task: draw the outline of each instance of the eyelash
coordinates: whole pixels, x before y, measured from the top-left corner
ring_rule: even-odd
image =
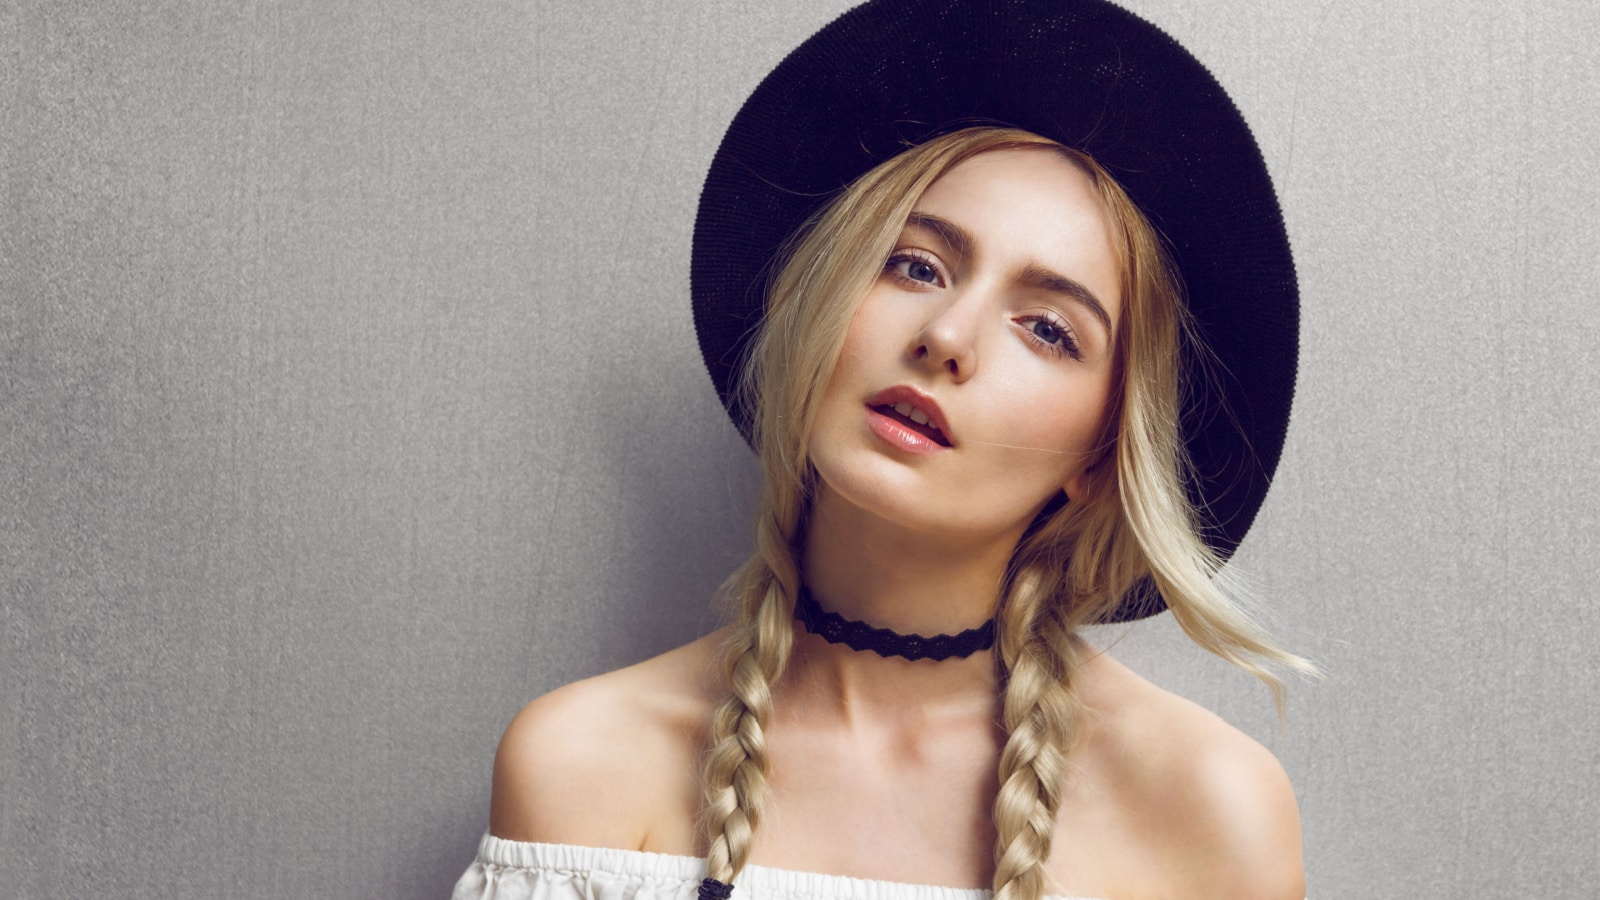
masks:
[[[1069,357],[1074,360],[1081,360],[1081,351],[1070,326],[1065,320],[1051,315],[1037,314],[1018,318],[1018,323],[1024,325],[1024,332],[1027,338],[1043,349],[1056,355]],[[1032,326],[1041,322],[1055,329],[1060,340],[1059,344],[1048,342],[1035,333]]]
[[[1075,360],[1082,360],[1081,350],[1073,334],[1070,324],[1060,317],[1041,313],[1021,317],[1016,320],[1022,327],[1026,338],[1041,349],[1059,357],[1065,356]],[[944,287],[946,283],[945,275],[936,259],[928,253],[911,249],[903,249],[890,255],[884,265],[884,272],[897,282],[915,289],[924,289],[932,287]],[[932,282],[918,280],[901,273],[900,266],[909,263],[918,263],[928,266],[937,278]],[[1032,326],[1042,322],[1054,328],[1060,339],[1059,343],[1050,343],[1035,333]]]
[[[937,260],[929,254],[919,251],[907,249],[898,251],[890,255],[884,266],[884,271],[900,283],[922,288],[937,287],[944,287],[946,283],[945,275]],[[920,281],[899,272],[899,266],[904,263],[921,263],[932,269],[937,279],[933,282]]]

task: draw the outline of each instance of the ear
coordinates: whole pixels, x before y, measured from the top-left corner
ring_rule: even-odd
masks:
[[[1088,500],[1093,483],[1093,475],[1094,465],[1088,465],[1070,474],[1062,486],[1070,503],[1080,504]]]

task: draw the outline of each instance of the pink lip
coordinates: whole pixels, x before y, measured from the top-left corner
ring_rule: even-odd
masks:
[[[907,385],[898,385],[879,392],[867,400],[869,426],[873,432],[886,441],[908,452],[919,453],[931,453],[951,448],[956,443],[941,408],[930,395]],[[947,444],[938,442],[908,427],[898,419],[879,412],[877,407],[892,406],[901,402],[908,403],[922,410],[944,438]]]

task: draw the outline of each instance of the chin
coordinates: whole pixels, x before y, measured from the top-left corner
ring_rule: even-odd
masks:
[[[826,509],[831,517],[867,527],[888,526],[933,540],[986,543],[1002,537],[1014,542],[1055,495],[1029,504],[1024,498],[998,498],[995,491],[972,485],[959,491],[945,491],[918,470],[881,457],[851,466],[831,469],[824,463],[818,465],[818,492],[812,507]]]

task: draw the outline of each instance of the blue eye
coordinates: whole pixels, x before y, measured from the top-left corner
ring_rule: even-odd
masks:
[[[935,283],[938,279],[938,273],[933,267],[925,262],[911,259],[906,265],[905,275],[913,280],[929,283]]]
[[[944,280],[941,271],[933,261],[910,253],[898,253],[893,255],[886,261],[885,270],[900,280],[918,285],[943,286]]]
[[[1059,356],[1065,356],[1075,359],[1081,359],[1081,352],[1068,325],[1045,316],[1029,316],[1020,323],[1024,326],[1028,337],[1043,348]]]

